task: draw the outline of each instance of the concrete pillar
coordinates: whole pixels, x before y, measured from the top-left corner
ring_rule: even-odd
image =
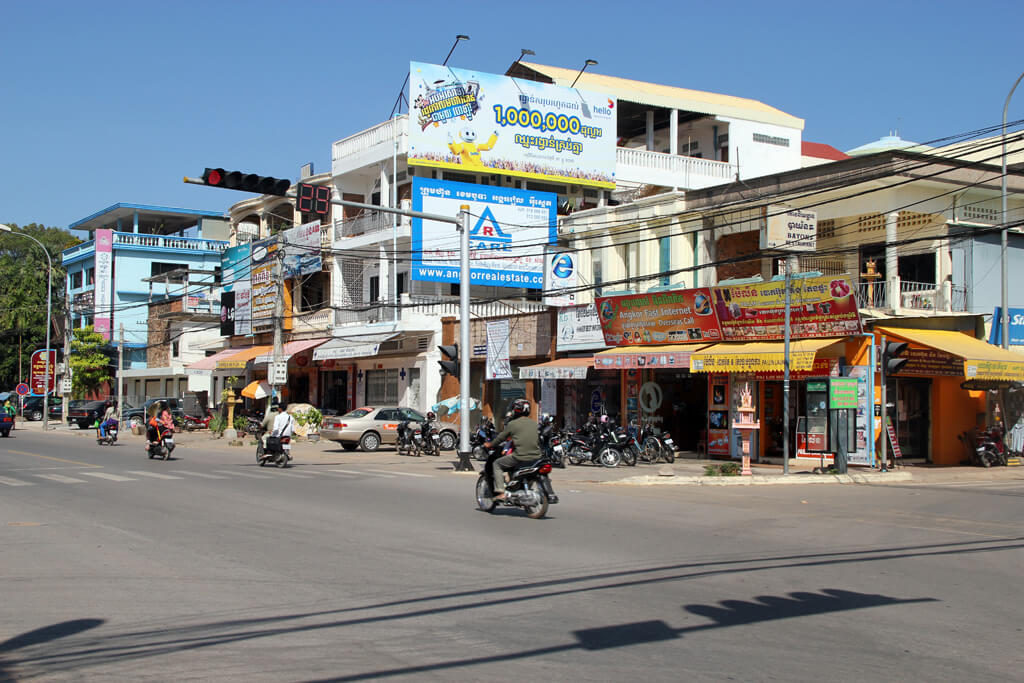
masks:
[[[901,303],[900,281],[898,267],[898,252],[896,244],[898,237],[898,228],[899,212],[892,212],[886,215],[885,231],[886,237],[886,247],[885,254],[887,291],[886,295],[889,308],[896,314],[900,313]]]
[[[670,137],[670,154],[677,155],[679,154],[678,140],[678,110],[672,109],[670,112],[670,125],[669,129]]]
[[[646,113],[646,147],[647,151],[655,151],[654,146],[654,111],[649,109]]]
[[[695,257],[696,259],[695,266],[713,263],[716,257],[715,231],[711,228],[711,221],[705,220],[703,228],[700,232],[696,233]],[[717,270],[713,265],[695,270],[693,287],[702,287],[713,286],[717,284]]]

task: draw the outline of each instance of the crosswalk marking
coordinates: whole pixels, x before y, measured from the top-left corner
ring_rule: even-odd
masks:
[[[71,484],[78,483],[88,483],[84,480],[75,478],[57,474],[35,474],[35,476],[62,483],[67,483]]]
[[[388,471],[372,469],[368,469],[367,472],[372,472],[391,477],[396,476],[404,476],[422,478],[432,478],[432,475],[414,473],[397,471]]]
[[[133,474],[148,477],[167,480],[179,480],[183,478],[181,477],[159,473],[144,471],[127,471],[128,474]]]
[[[227,477],[216,475],[212,475],[203,473],[188,471],[174,470],[175,473],[180,474],[203,478],[212,479],[226,479]]]
[[[345,478],[350,478],[356,475],[354,472],[347,470],[342,470],[331,469],[327,470],[316,470],[320,474],[339,475]]]
[[[329,471],[348,474],[357,475],[364,475],[366,471],[370,471],[372,470],[360,471],[351,470],[343,469],[333,469]],[[390,473],[379,473],[374,476],[393,477],[394,475]]]
[[[80,472],[79,474],[86,476],[96,477],[118,482],[129,481],[138,481],[136,479],[108,473],[98,472]]]
[[[276,471],[273,476],[282,476],[298,478],[312,478],[307,474],[302,474],[293,472],[283,471]]]
[[[5,484],[5,485],[14,487],[19,486],[30,486],[34,484],[30,482],[21,481],[16,479],[12,479],[5,477],[0,477],[0,484]]]
[[[213,471],[217,473],[258,479],[266,479],[271,478],[266,474],[257,474],[248,472],[236,471],[215,470]]]

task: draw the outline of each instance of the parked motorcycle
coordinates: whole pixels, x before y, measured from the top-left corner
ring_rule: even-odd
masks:
[[[590,421],[575,432],[568,443],[568,459],[571,464],[578,465],[588,462],[602,465],[606,467],[616,467],[622,462],[622,453],[617,445],[610,442],[610,431],[601,428],[598,422]],[[603,416],[606,422],[608,416]]]
[[[265,430],[262,430],[256,434],[257,442],[256,461],[261,466],[265,466],[269,463],[275,465],[280,468],[286,468],[291,458],[290,453],[291,445],[289,436],[280,437],[272,436],[267,436],[264,444],[264,438]]]
[[[495,501],[493,497],[493,474],[494,463],[500,456],[511,452],[511,444],[499,444],[489,452],[485,466],[478,479],[476,486],[476,495],[478,507],[485,512],[492,512],[497,505],[522,508],[530,518],[539,519],[546,515],[549,505],[559,502],[548,476],[552,469],[551,461],[543,456],[537,460],[520,464],[508,474],[509,480],[505,488],[505,500]]]
[[[422,453],[429,455],[436,456],[440,456],[440,445],[441,439],[439,430],[433,421],[428,416],[427,420],[420,424],[419,429],[414,432],[413,437],[413,442],[416,448],[417,454]]]
[[[205,416],[184,415],[183,420],[183,426],[188,431],[195,431],[193,430],[208,428],[210,422],[213,414],[208,410]]]
[[[396,430],[396,451],[400,454],[413,454],[416,449],[416,445],[414,441],[414,431],[410,424],[410,419],[404,419],[398,423]]]
[[[635,437],[640,446],[640,460],[650,464],[655,464],[661,459],[670,464],[674,462],[675,458],[674,452],[675,448],[674,442],[669,434],[661,432],[658,428],[648,424],[637,425],[636,420],[632,420],[630,427],[630,432],[635,432]]]
[[[112,445],[117,442],[118,434],[118,424],[116,421],[112,421],[105,429],[105,436],[98,423],[96,426],[97,445]]]
[[[977,431],[976,436],[975,447],[982,465],[988,467],[995,465],[1007,466],[1008,458],[1002,428],[998,426],[993,426],[986,429]]]
[[[542,415],[538,425],[538,441],[542,454],[549,458],[555,467],[565,468],[565,447],[563,446],[561,436],[554,426],[554,416],[547,414]]]
[[[157,431],[157,440],[149,445],[148,452],[149,459],[160,458],[168,460],[175,447],[173,434],[173,430],[163,425],[156,427]]]
[[[476,429],[470,436],[470,446],[473,458],[479,461],[486,461],[488,453],[484,445],[494,439],[497,434],[493,421],[488,417],[484,416],[481,420]]]

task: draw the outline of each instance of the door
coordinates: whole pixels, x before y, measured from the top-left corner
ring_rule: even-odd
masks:
[[[898,378],[896,390],[896,426],[897,438],[904,458],[931,461],[930,444],[930,405],[931,379]]]

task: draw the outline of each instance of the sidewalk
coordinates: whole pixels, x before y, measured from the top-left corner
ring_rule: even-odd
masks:
[[[688,485],[720,486],[831,484],[939,483],[966,481],[1024,481],[1024,467],[998,467],[989,469],[971,466],[937,467],[922,465],[903,466],[885,473],[871,469],[851,467],[846,475],[815,474],[809,466],[791,466],[789,475],[783,475],[781,464],[752,464],[753,476],[705,476],[705,466],[724,464],[721,460],[677,458],[673,464],[624,466],[610,468],[588,465],[557,468],[551,473],[556,482],[643,486]],[[470,475],[475,473],[453,471],[459,459],[453,451],[437,456],[413,457],[399,454],[388,446],[374,452],[346,451],[334,442],[311,442],[303,440],[293,443],[293,456],[297,461],[317,464],[366,465],[400,468],[409,472],[449,472],[459,475]],[[226,438],[213,439],[207,430],[175,434],[176,445],[185,451],[210,452],[235,455],[247,461],[254,456],[255,447],[252,437],[246,437],[242,446],[233,445]],[[59,438],[95,439],[94,431],[52,424],[50,433]],[[142,437],[123,429],[117,443],[131,453],[142,446]],[[42,422],[19,422],[16,429],[42,432]],[[472,461],[477,473],[484,463]]]

